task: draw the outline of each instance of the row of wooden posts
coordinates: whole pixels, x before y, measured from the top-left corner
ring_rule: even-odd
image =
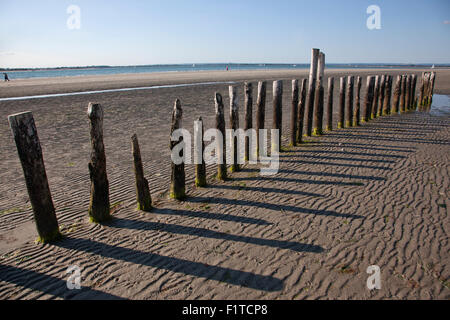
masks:
[[[353,76],[340,78],[338,128],[352,127],[384,115],[403,113],[418,108],[428,108],[431,104],[436,73],[423,73],[418,99],[415,92],[417,79],[416,75],[397,75],[391,101],[393,77],[386,75],[368,76],[365,99],[361,108],[360,94],[362,78],[356,77],[356,90]],[[9,116],[9,122],[12,130],[23,169],[40,241],[44,243],[54,241],[61,236],[47,178],[40,144],[32,112],[26,112]],[[302,136],[323,135],[324,97],[324,84],[325,55],[317,49],[313,49],[308,91],[306,91],[307,79],[292,80],[292,100],[289,144],[294,147],[302,142]],[[109,185],[106,169],[106,158],[103,140],[103,110],[102,105],[90,103],[87,114],[90,120],[91,160],[88,165],[91,183],[89,215],[92,222],[101,223],[111,219],[109,194]],[[151,211],[152,201],[148,182],[144,175],[141,155],[137,136],[133,135],[131,139],[138,209],[144,211]],[[216,156],[223,158],[217,169],[217,179],[227,180],[227,169],[225,144],[225,117],[223,100],[220,93],[215,93],[215,127],[223,134],[223,151]],[[186,197],[184,163],[176,164],[172,162],[170,193],[170,197],[181,200]],[[273,120],[272,129],[279,129],[279,146],[281,146],[283,85],[281,80],[273,81]],[[256,108],[257,155],[259,153],[260,130],[265,128],[266,81],[259,81]],[[253,129],[253,84],[247,81],[244,85],[245,100],[244,105],[245,118],[244,130]],[[230,104],[230,128],[235,130],[239,129],[239,115],[237,101],[237,86],[229,86]],[[326,131],[333,131],[333,100],[334,78],[328,78]],[[174,131],[182,128],[182,112],[181,101],[176,99],[172,115],[171,136]],[[206,166],[204,161],[195,167],[195,183],[197,187],[206,187]],[[232,157],[230,171],[239,171],[240,167],[238,163],[237,140],[231,143]],[[250,138],[245,143],[245,159],[249,160]],[[181,136],[179,141],[169,141],[171,150],[182,140]],[[203,132],[199,132],[202,139],[202,154],[204,149]],[[202,117],[197,120],[202,124]]]

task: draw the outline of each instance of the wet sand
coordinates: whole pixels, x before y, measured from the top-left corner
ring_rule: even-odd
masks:
[[[58,298],[81,299],[344,299],[448,299],[450,266],[448,232],[450,129],[448,113],[439,115],[417,112],[380,118],[360,127],[333,131],[281,154],[280,172],[276,176],[264,178],[259,175],[258,166],[247,166],[225,183],[214,181],[215,166],[208,167],[209,188],[197,189],[193,186],[193,167],[187,166],[187,200],[183,202],[167,200],[170,164],[170,154],[168,148],[171,111],[175,99],[180,97],[184,113],[184,126],[192,132],[194,119],[202,115],[207,129],[214,125],[214,91],[221,92],[224,97],[228,124],[229,102],[227,84],[210,85],[0,102],[0,245],[0,299],[45,299]],[[38,245],[33,242],[37,236],[22,171],[8,124],[7,115],[28,110],[33,111],[44,155],[50,185],[64,239],[53,245]],[[128,75],[105,78],[24,80],[0,85],[0,96],[5,97],[168,84],[219,81],[237,81],[241,126],[243,122],[243,80],[283,79],[302,78],[307,72],[269,71],[206,73]],[[87,167],[90,149],[86,110],[89,101],[101,103],[105,109],[104,133],[114,221],[102,226],[88,223],[89,179]],[[130,136],[138,133],[146,176],[149,181],[155,208],[151,214],[136,211]],[[338,76],[387,73],[383,70],[327,70],[326,76],[335,76],[334,110],[337,111]],[[82,291],[69,291],[66,286],[66,270],[72,264],[82,268]],[[283,142],[287,145],[290,111],[290,80],[284,82],[283,109]],[[366,268],[376,264],[381,268],[382,290],[368,291]],[[435,93],[450,94],[450,70],[438,70]],[[272,103],[271,83],[267,84],[266,127],[271,128]],[[389,74],[412,72],[389,70]],[[364,79],[361,97],[365,93]]]

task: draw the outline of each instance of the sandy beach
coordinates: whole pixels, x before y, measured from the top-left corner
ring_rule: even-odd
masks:
[[[244,81],[251,81],[255,87],[258,80],[267,80],[266,128],[272,128],[272,80],[283,79],[283,144],[288,145],[291,96],[291,79],[306,79],[308,70],[291,70],[163,73],[18,80],[0,84],[0,98],[150,86],[218,82],[214,84],[0,102],[0,299],[376,299],[449,299],[450,256],[448,207],[449,203],[450,113],[413,112],[379,118],[359,127],[337,130],[339,76],[363,76],[362,99],[365,93],[365,76],[377,74],[422,74],[420,69],[326,69],[325,78],[335,77],[334,106],[334,130],[320,137],[307,138],[305,144],[281,152],[280,173],[271,177],[261,177],[257,166],[246,165],[241,172],[233,173],[227,183],[214,180],[215,166],[207,166],[208,188],[194,188],[194,165],[186,167],[188,199],[181,202],[166,199],[170,176],[169,132],[172,108],[176,97],[182,101],[184,127],[193,133],[194,119],[202,115],[206,129],[214,126],[214,92],[223,94],[228,127],[229,102],[227,81],[237,86],[240,121],[243,128]],[[23,111],[33,111],[44,156],[50,187],[64,239],[52,245],[34,244],[37,236],[22,170],[6,116]],[[105,109],[104,131],[113,220],[103,225],[88,223],[89,183],[88,165],[90,152],[89,125],[86,110],[89,102],[101,103]],[[138,136],[145,170],[155,207],[151,213],[138,212],[136,207],[130,138],[135,132]],[[66,269],[73,264],[82,268],[82,290],[68,290]],[[450,69],[437,69],[435,94],[450,95]],[[377,264],[381,270],[381,290],[368,290],[366,268]]]

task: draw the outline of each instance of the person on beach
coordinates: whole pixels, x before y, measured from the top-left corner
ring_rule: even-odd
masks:
[[[228,66],[226,66],[226,71],[228,71]]]
[[[4,73],[4,80],[5,82],[10,81],[8,76],[7,73]]]

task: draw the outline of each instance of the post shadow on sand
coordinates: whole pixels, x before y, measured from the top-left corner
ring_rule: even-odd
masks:
[[[397,142],[416,143],[435,144],[439,144],[445,145],[449,142],[445,140],[436,139],[436,140],[431,139],[417,138],[403,138],[382,136],[380,135],[375,136],[371,135],[360,135],[344,133],[332,133],[328,136],[339,138],[346,138],[363,139],[367,141],[388,141]]]
[[[197,203],[211,203],[227,205],[236,206],[248,206],[255,207],[277,211],[282,211],[280,210],[296,213],[319,215],[335,217],[351,219],[363,219],[364,217],[359,215],[340,213],[335,211],[327,210],[309,209],[290,205],[276,204],[272,204],[265,202],[261,202],[249,200],[229,199],[224,198],[206,197],[190,197],[184,201],[186,202]]]
[[[345,167],[354,168],[361,168],[377,170],[384,170],[388,171],[393,169],[392,168],[386,167],[375,166],[362,164],[352,164],[344,163],[328,162],[316,161],[298,160],[294,160],[280,159],[280,162],[294,163],[297,164],[308,164],[312,165],[329,166]]]
[[[418,136],[422,136],[428,134],[437,132],[440,129],[435,129],[421,128],[421,129],[409,127],[407,128],[396,129],[391,127],[383,126],[375,127],[358,127],[356,132],[355,130],[354,133],[376,134],[380,133],[392,135],[401,135]]]
[[[110,245],[86,239],[67,237],[56,243],[55,246],[62,248],[101,256],[107,258],[128,262],[148,267],[166,270],[168,271],[221,282],[263,291],[279,291],[283,289],[283,281],[275,277],[260,275],[249,272],[232,269],[224,267],[210,265],[177,258],[164,256],[159,254],[140,251],[132,249]]]
[[[338,157],[319,155],[320,156],[314,155],[309,155],[303,154],[302,157],[304,158],[308,158],[322,160],[322,159],[326,160],[347,161],[367,162],[384,163],[391,164],[396,162],[392,160],[377,159],[367,158],[368,159],[351,157],[352,158]],[[289,156],[287,157],[291,157],[293,156]],[[282,157],[282,155],[279,156]],[[285,160],[280,160],[283,161]]]
[[[271,193],[276,193],[296,195],[306,196],[313,197],[324,197],[324,195],[303,191],[283,189],[272,188],[262,187],[243,186],[221,185],[209,185],[208,188],[224,189],[237,190],[243,190],[260,192]],[[234,177],[230,179],[231,181],[252,180],[264,180],[264,177],[254,177],[253,179],[245,178],[240,178]],[[271,180],[279,180],[275,178]]]
[[[290,250],[298,252],[307,252],[318,253],[323,252],[323,248],[319,246],[289,241],[275,240],[236,235],[211,230],[202,228],[193,227],[164,223],[133,220],[129,219],[117,218],[112,222],[107,225],[113,228],[147,231],[162,231],[174,234],[191,235],[196,237],[200,237],[223,240],[246,243],[264,246]]]
[[[358,132],[365,131],[377,132],[375,131],[378,130],[387,130],[399,132],[410,132],[412,131],[417,132],[422,134],[433,133],[440,129],[432,128],[428,128],[421,126],[417,126],[413,127],[409,125],[407,126],[392,125],[392,124],[381,125],[377,124],[376,126],[371,126],[357,127]]]
[[[333,177],[350,179],[361,180],[372,180],[385,181],[388,180],[384,177],[366,176],[346,174],[340,173],[320,172],[306,171],[302,171],[286,169],[279,169],[278,171],[279,173],[303,175],[308,175],[324,177]],[[244,168],[240,171],[245,172],[259,172],[260,170],[261,169],[251,168]],[[236,180],[236,178],[233,179]]]
[[[61,279],[34,271],[8,265],[0,264],[0,281],[10,283],[30,290],[42,292],[42,294],[47,294],[64,299],[75,299],[116,300],[126,300],[126,299],[104,292],[86,287],[81,286],[81,290],[68,290],[66,280]]]
[[[339,142],[337,143],[318,143],[314,145],[308,146],[309,147],[345,147],[354,149],[373,150],[382,151],[397,152],[401,152],[410,153],[414,152],[417,148],[410,146],[407,147],[403,146],[378,145],[369,144],[367,143],[349,142]]]
[[[367,156],[380,157],[395,158],[402,159],[406,158],[406,156],[400,155],[382,154],[378,153],[370,153],[358,152],[350,151],[328,150],[292,150],[291,153],[296,153],[301,154],[310,153],[312,152],[316,154],[333,154],[353,156]],[[280,155],[280,157],[289,157],[289,155]],[[353,160],[353,158],[351,158],[347,160]],[[370,161],[370,158],[366,160]],[[335,147],[339,147],[341,146],[337,146]]]
[[[224,214],[207,212],[199,211],[183,210],[171,209],[160,208],[154,207],[151,212],[154,214],[165,215],[172,215],[187,216],[197,218],[217,220],[227,221],[241,223],[260,225],[269,225],[273,224],[263,220],[249,217],[232,215],[230,214]]]
[[[277,176],[271,177],[237,177],[233,178],[233,181],[250,181],[254,180],[261,181],[267,181],[290,182],[302,184],[325,185],[353,186],[360,186],[363,184],[359,182],[330,181],[316,180],[310,180],[290,178],[281,177]],[[219,185],[210,185],[209,188],[225,189],[238,190],[242,190],[262,192],[266,192],[268,193],[273,192],[272,188],[256,187],[251,187],[247,186],[243,187],[239,186]],[[298,194],[303,195],[303,192],[294,190],[283,189],[276,189],[281,191],[279,193],[290,194]],[[316,195],[322,197],[324,195]]]

